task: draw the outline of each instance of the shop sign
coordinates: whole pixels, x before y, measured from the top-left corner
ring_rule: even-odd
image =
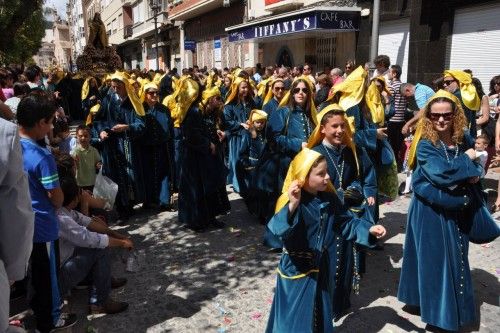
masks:
[[[221,42],[220,38],[216,38],[215,40],[214,38],[214,60],[216,64],[216,67],[221,64],[222,58],[221,46]]]
[[[192,40],[184,40],[184,49],[187,50],[195,51],[196,49],[196,41]]]
[[[249,39],[271,37],[311,30],[317,30],[324,29],[340,31],[358,31],[360,23],[360,13],[357,11],[315,11],[307,13],[272,21],[267,21],[257,25],[252,25],[238,29],[229,33],[229,41],[232,42]]]

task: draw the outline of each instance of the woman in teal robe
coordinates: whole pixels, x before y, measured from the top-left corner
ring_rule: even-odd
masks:
[[[255,108],[255,104],[253,99],[250,85],[248,81],[238,76],[233,84],[232,89],[224,107],[223,118],[223,125],[226,135],[226,140],[228,140],[229,151],[228,156],[228,165],[229,169],[228,178],[228,184],[232,184],[234,192],[239,193],[240,189],[239,182],[237,176],[236,169],[243,138],[246,134],[249,125],[246,123],[250,114],[251,110]]]
[[[488,241],[498,237],[500,230],[487,211],[484,198],[477,190],[482,168],[475,160],[474,141],[465,131],[466,119],[458,99],[450,93],[440,90],[429,100],[424,116],[419,123],[409,158],[410,166],[414,168],[412,179],[414,194],[409,208],[402,268],[398,293],[398,300],[409,305],[419,307],[422,321],[441,329],[456,331],[461,327],[476,321],[476,313],[473,298],[474,294],[468,258],[469,242],[475,238],[480,239],[487,233]]]
[[[169,111],[167,107],[159,103],[158,98],[158,88],[154,83],[150,83],[145,86],[146,101],[143,103],[146,114],[144,118],[145,126],[145,132],[141,140],[141,147],[142,163],[144,174],[145,199],[144,200],[143,208],[159,205],[161,209],[165,209],[170,208],[170,198],[172,194],[172,184],[174,165],[170,163],[173,161],[173,124]]]
[[[220,227],[221,223],[216,220],[217,215],[225,214],[231,210],[225,186],[227,173],[227,169],[224,163],[223,146],[219,139],[217,132],[217,125],[221,122],[220,115],[215,108],[222,108],[222,101],[218,95],[218,100],[209,101],[210,104],[204,112],[194,106],[190,107],[181,127],[183,137],[181,159],[181,168],[179,190],[179,222],[196,231],[202,231],[211,225]]]
[[[103,165],[103,175],[107,176],[118,184],[118,193],[116,199],[117,210],[121,219],[126,220],[133,211],[133,205],[142,202],[144,193],[143,183],[142,174],[143,176],[139,138],[144,134],[145,126],[142,117],[138,115],[129,98],[120,99],[116,93],[110,92],[105,96],[101,102],[101,107],[94,119],[92,132],[95,139],[100,139],[102,148],[101,153]],[[117,125],[128,125],[127,130],[118,132],[112,129]],[[101,132],[107,133],[107,138],[102,141]]]
[[[279,108],[270,115],[268,125],[268,145],[265,153],[262,159],[262,168],[266,170],[260,176],[258,185],[261,190],[269,192],[273,202],[275,201],[281,193],[285,176],[291,161],[307,142],[316,125],[316,110],[314,105],[310,83],[302,79],[298,79],[293,82],[289,95],[288,93],[282,102],[285,106]],[[267,230],[264,236],[264,244],[272,248],[280,248],[282,243]]]

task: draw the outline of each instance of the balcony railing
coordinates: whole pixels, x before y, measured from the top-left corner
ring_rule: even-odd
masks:
[[[130,25],[126,25],[123,30],[124,32],[124,37],[123,35],[124,39],[125,39],[132,36],[133,32],[133,26],[131,23]]]

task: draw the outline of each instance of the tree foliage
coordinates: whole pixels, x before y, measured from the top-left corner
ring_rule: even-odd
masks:
[[[44,0],[0,0],[0,27],[2,27],[2,32],[0,35],[0,63],[8,64],[11,63],[23,63],[29,60],[38,51],[41,46],[41,41],[45,33],[44,19],[42,9]]]

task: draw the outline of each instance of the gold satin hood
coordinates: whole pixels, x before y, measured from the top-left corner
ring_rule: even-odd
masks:
[[[127,95],[137,115],[141,116],[145,116],[145,111],[143,106],[139,98],[135,92],[133,88],[128,81],[129,77],[126,73],[122,72],[116,72],[111,76],[111,80],[117,80],[123,83],[124,84],[126,89]]]
[[[445,76],[451,76],[457,80],[459,84],[459,88],[461,93],[461,97],[464,105],[471,110],[476,111],[480,109],[481,101],[478,95],[475,87],[472,81],[472,77],[470,74],[460,70],[447,70],[442,74]]]
[[[363,99],[365,95],[366,89],[366,85],[368,74],[365,69],[361,65],[350,74],[347,77],[343,82],[332,87],[330,91],[329,96],[327,100],[330,101],[337,93],[341,93],[338,103],[343,110],[347,110],[352,107],[360,103]]]
[[[278,199],[276,204],[275,211],[277,213],[289,202],[288,191],[293,181],[297,180],[300,184],[304,184],[311,169],[313,164],[322,156],[321,154],[308,148],[304,148],[299,152],[291,162],[285,179],[283,184],[282,193]],[[336,192],[330,180],[328,181],[327,190],[329,192]]]

